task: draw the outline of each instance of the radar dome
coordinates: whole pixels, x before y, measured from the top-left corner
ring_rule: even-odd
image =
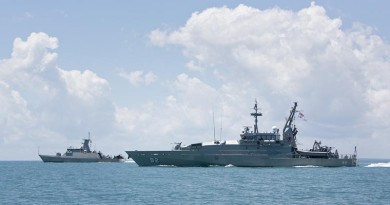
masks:
[[[273,126],[272,129],[274,133],[276,133],[280,130],[275,126]]]

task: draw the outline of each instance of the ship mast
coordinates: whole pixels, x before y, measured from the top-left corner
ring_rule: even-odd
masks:
[[[213,121],[214,135],[214,144],[216,142],[215,135],[215,125],[214,112],[213,113]]]
[[[255,105],[253,109],[256,111],[254,113],[250,113],[252,114],[250,115],[255,117],[254,132],[256,135],[258,132],[258,127],[257,123],[258,125],[258,121],[257,117],[260,116],[262,116],[262,113],[258,112],[257,101],[256,99],[255,101]]]

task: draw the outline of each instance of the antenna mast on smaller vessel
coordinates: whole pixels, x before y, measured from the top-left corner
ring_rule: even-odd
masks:
[[[215,124],[214,111],[213,113],[213,121],[214,135],[214,142],[216,142],[215,135]]]
[[[220,121],[221,119],[220,132],[220,139],[219,139],[221,142],[222,128],[222,116],[223,110],[223,106],[221,106],[221,117]]]
[[[258,112],[257,101],[257,99],[255,99],[255,105],[253,109],[256,111],[254,113],[250,113],[252,114],[250,115],[255,117],[254,132],[254,133],[258,133],[258,124],[257,126],[258,121],[257,117],[260,116],[262,116],[262,113]]]

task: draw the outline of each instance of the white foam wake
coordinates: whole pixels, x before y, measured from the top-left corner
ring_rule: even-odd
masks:
[[[373,163],[366,166],[364,167],[390,167],[390,162],[386,162],[388,163]]]
[[[308,165],[304,165],[306,166],[293,166],[296,168],[314,168],[319,167],[321,166]]]
[[[128,159],[123,162],[125,163],[134,163],[136,162],[131,159]]]

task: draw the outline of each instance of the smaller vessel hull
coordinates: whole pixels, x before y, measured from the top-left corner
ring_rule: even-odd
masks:
[[[81,163],[88,162],[125,162],[124,158],[120,155],[119,155],[112,157],[107,155],[103,155],[101,152],[91,151],[90,146],[91,141],[90,137],[87,139],[83,139],[82,147],[78,148],[69,147],[65,153],[61,155],[61,153],[57,153],[56,155],[42,155],[38,153],[43,162],[55,162],[59,163],[70,162],[83,162]]]
[[[62,163],[85,163],[108,162],[124,162],[124,159],[114,158],[106,158],[108,159],[96,158],[78,157],[69,157],[63,156],[45,155],[39,155],[43,162]]]
[[[283,167],[306,166],[338,167],[344,166],[349,167],[353,167],[357,165],[356,159],[348,158],[339,159],[337,158],[328,158],[330,159],[322,158],[271,158],[256,154],[216,154],[214,153],[204,154],[194,151],[126,151],[129,156],[140,166],[155,166],[168,165],[182,167],[209,166],[221,166],[232,165],[240,167]]]

